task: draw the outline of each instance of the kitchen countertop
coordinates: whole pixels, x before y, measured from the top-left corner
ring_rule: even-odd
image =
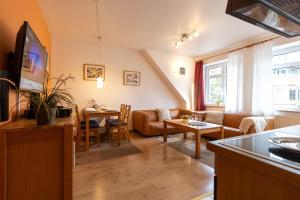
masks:
[[[222,140],[214,141],[208,144],[208,149],[215,150],[221,148],[251,157],[259,160],[263,162],[267,162],[270,164],[276,165],[277,167],[281,167],[285,169],[289,169],[294,172],[300,175],[300,153],[295,152],[286,150],[282,148],[272,144],[268,140],[269,138],[278,137],[295,137],[300,136],[300,125],[295,126],[273,130],[260,133],[241,136]]]

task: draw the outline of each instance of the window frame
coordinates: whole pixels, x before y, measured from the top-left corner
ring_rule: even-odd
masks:
[[[224,59],[226,60],[222,60],[215,62],[206,64],[202,67],[204,67],[204,92],[205,96],[204,100],[205,102],[205,106],[215,106],[224,107],[225,105],[226,99],[227,81],[227,69],[228,59]],[[208,90],[209,84],[209,78],[214,78],[217,77],[222,77],[222,81],[221,83],[223,90],[223,103],[218,105],[218,103],[210,102],[209,101],[209,88]],[[221,74],[219,75],[213,75],[209,76],[209,70],[217,68],[218,68],[221,67]]]
[[[280,48],[278,49],[277,47],[273,48],[272,53],[272,57],[277,56],[289,54],[289,53],[300,52],[300,46],[298,43],[296,46],[292,46],[284,48]],[[300,66],[300,61],[288,62],[287,63],[285,59],[285,63],[279,64],[273,64],[272,62],[272,69],[274,70],[276,69],[291,68],[298,66]],[[296,112],[300,112],[300,108],[296,107],[292,108],[286,107],[277,107],[274,101],[274,110],[277,111],[281,111]],[[295,98],[296,100],[297,101],[299,94],[297,91],[297,88],[295,88],[296,90]],[[273,89],[274,87],[274,82],[273,84]],[[288,99],[290,97],[289,95]],[[287,73],[288,75],[288,70]]]

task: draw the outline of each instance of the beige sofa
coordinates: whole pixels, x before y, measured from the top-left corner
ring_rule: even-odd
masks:
[[[157,110],[135,110],[137,111],[133,111],[132,115],[133,129],[141,134],[145,136],[151,136],[162,135],[163,133],[163,122],[158,120],[158,114]],[[191,111],[182,109],[170,109],[171,120],[172,119],[179,119],[181,115],[191,115],[192,113]],[[168,132],[169,134],[176,133],[180,133],[180,130],[173,127],[168,126]]]
[[[158,114],[156,110],[137,110],[133,112],[132,116],[133,122],[133,129],[139,133],[145,136],[154,136],[163,134],[163,122],[158,121]],[[240,124],[243,118],[251,116],[246,114],[229,114],[225,113],[223,122],[224,128],[224,136],[225,138],[243,135],[243,133],[239,129]],[[204,120],[206,116],[206,112],[193,112],[189,110],[177,109],[170,109],[170,114],[172,119],[179,119],[181,115],[192,115],[202,120]],[[218,132],[212,133],[206,135],[207,137],[215,139],[220,139],[222,135]],[[180,130],[173,127],[168,126],[168,134],[176,133],[180,133]],[[265,130],[271,130],[273,125],[267,120],[268,124]],[[255,127],[252,126],[247,133],[255,133]]]

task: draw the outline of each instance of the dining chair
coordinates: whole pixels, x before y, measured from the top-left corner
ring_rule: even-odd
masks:
[[[118,137],[118,141],[120,138],[122,133],[130,143],[130,136],[128,130],[128,123],[130,114],[131,106],[131,105],[122,104],[120,110],[120,119],[107,119],[108,131],[110,135],[112,141],[113,141],[114,131],[115,130],[118,130],[118,126],[120,126],[120,133],[117,131]]]
[[[80,120],[80,116],[79,112],[78,107],[79,106],[75,105],[76,114],[77,122],[77,147],[79,146],[79,142],[80,142],[82,138],[86,138],[86,122],[85,120],[83,121]],[[97,139],[98,146],[99,148],[100,144],[100,133],[99,131],[100,127],[97,121],[93,120],[89,120],[89,126],[90,134],[88,139],[90,139],[90,137],[95,137],[96,141]]]
[[[118,119],[114,117],[115,118],[108,117],[110,118],[106,118],[105,120],[106,124],[105,122],[106,129],[106,133],[109,133],[109,126],[110,128],[109,124],[111,124],[113,122],[117,122],[118,120]],[[120,109],[120,118],[121,120],[124,116],[124,112],[126,107],[126,104],[121,104]]]

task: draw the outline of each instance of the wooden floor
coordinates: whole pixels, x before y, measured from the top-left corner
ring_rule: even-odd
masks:
[[[196,161],[189,157],[177,151],[165,144],[163,144],[152,138],[143,138],[134,134],[132,141],[143,153],[133,155],[119,158],[76,166],[73,171],[74,179],[73,195],[75,200],[110,200],[153,199],[158,200],[169,199],[173,200],[196,199],[201,199],[201,197],[206,197],[212,193],[213,189],[213,169]]]

